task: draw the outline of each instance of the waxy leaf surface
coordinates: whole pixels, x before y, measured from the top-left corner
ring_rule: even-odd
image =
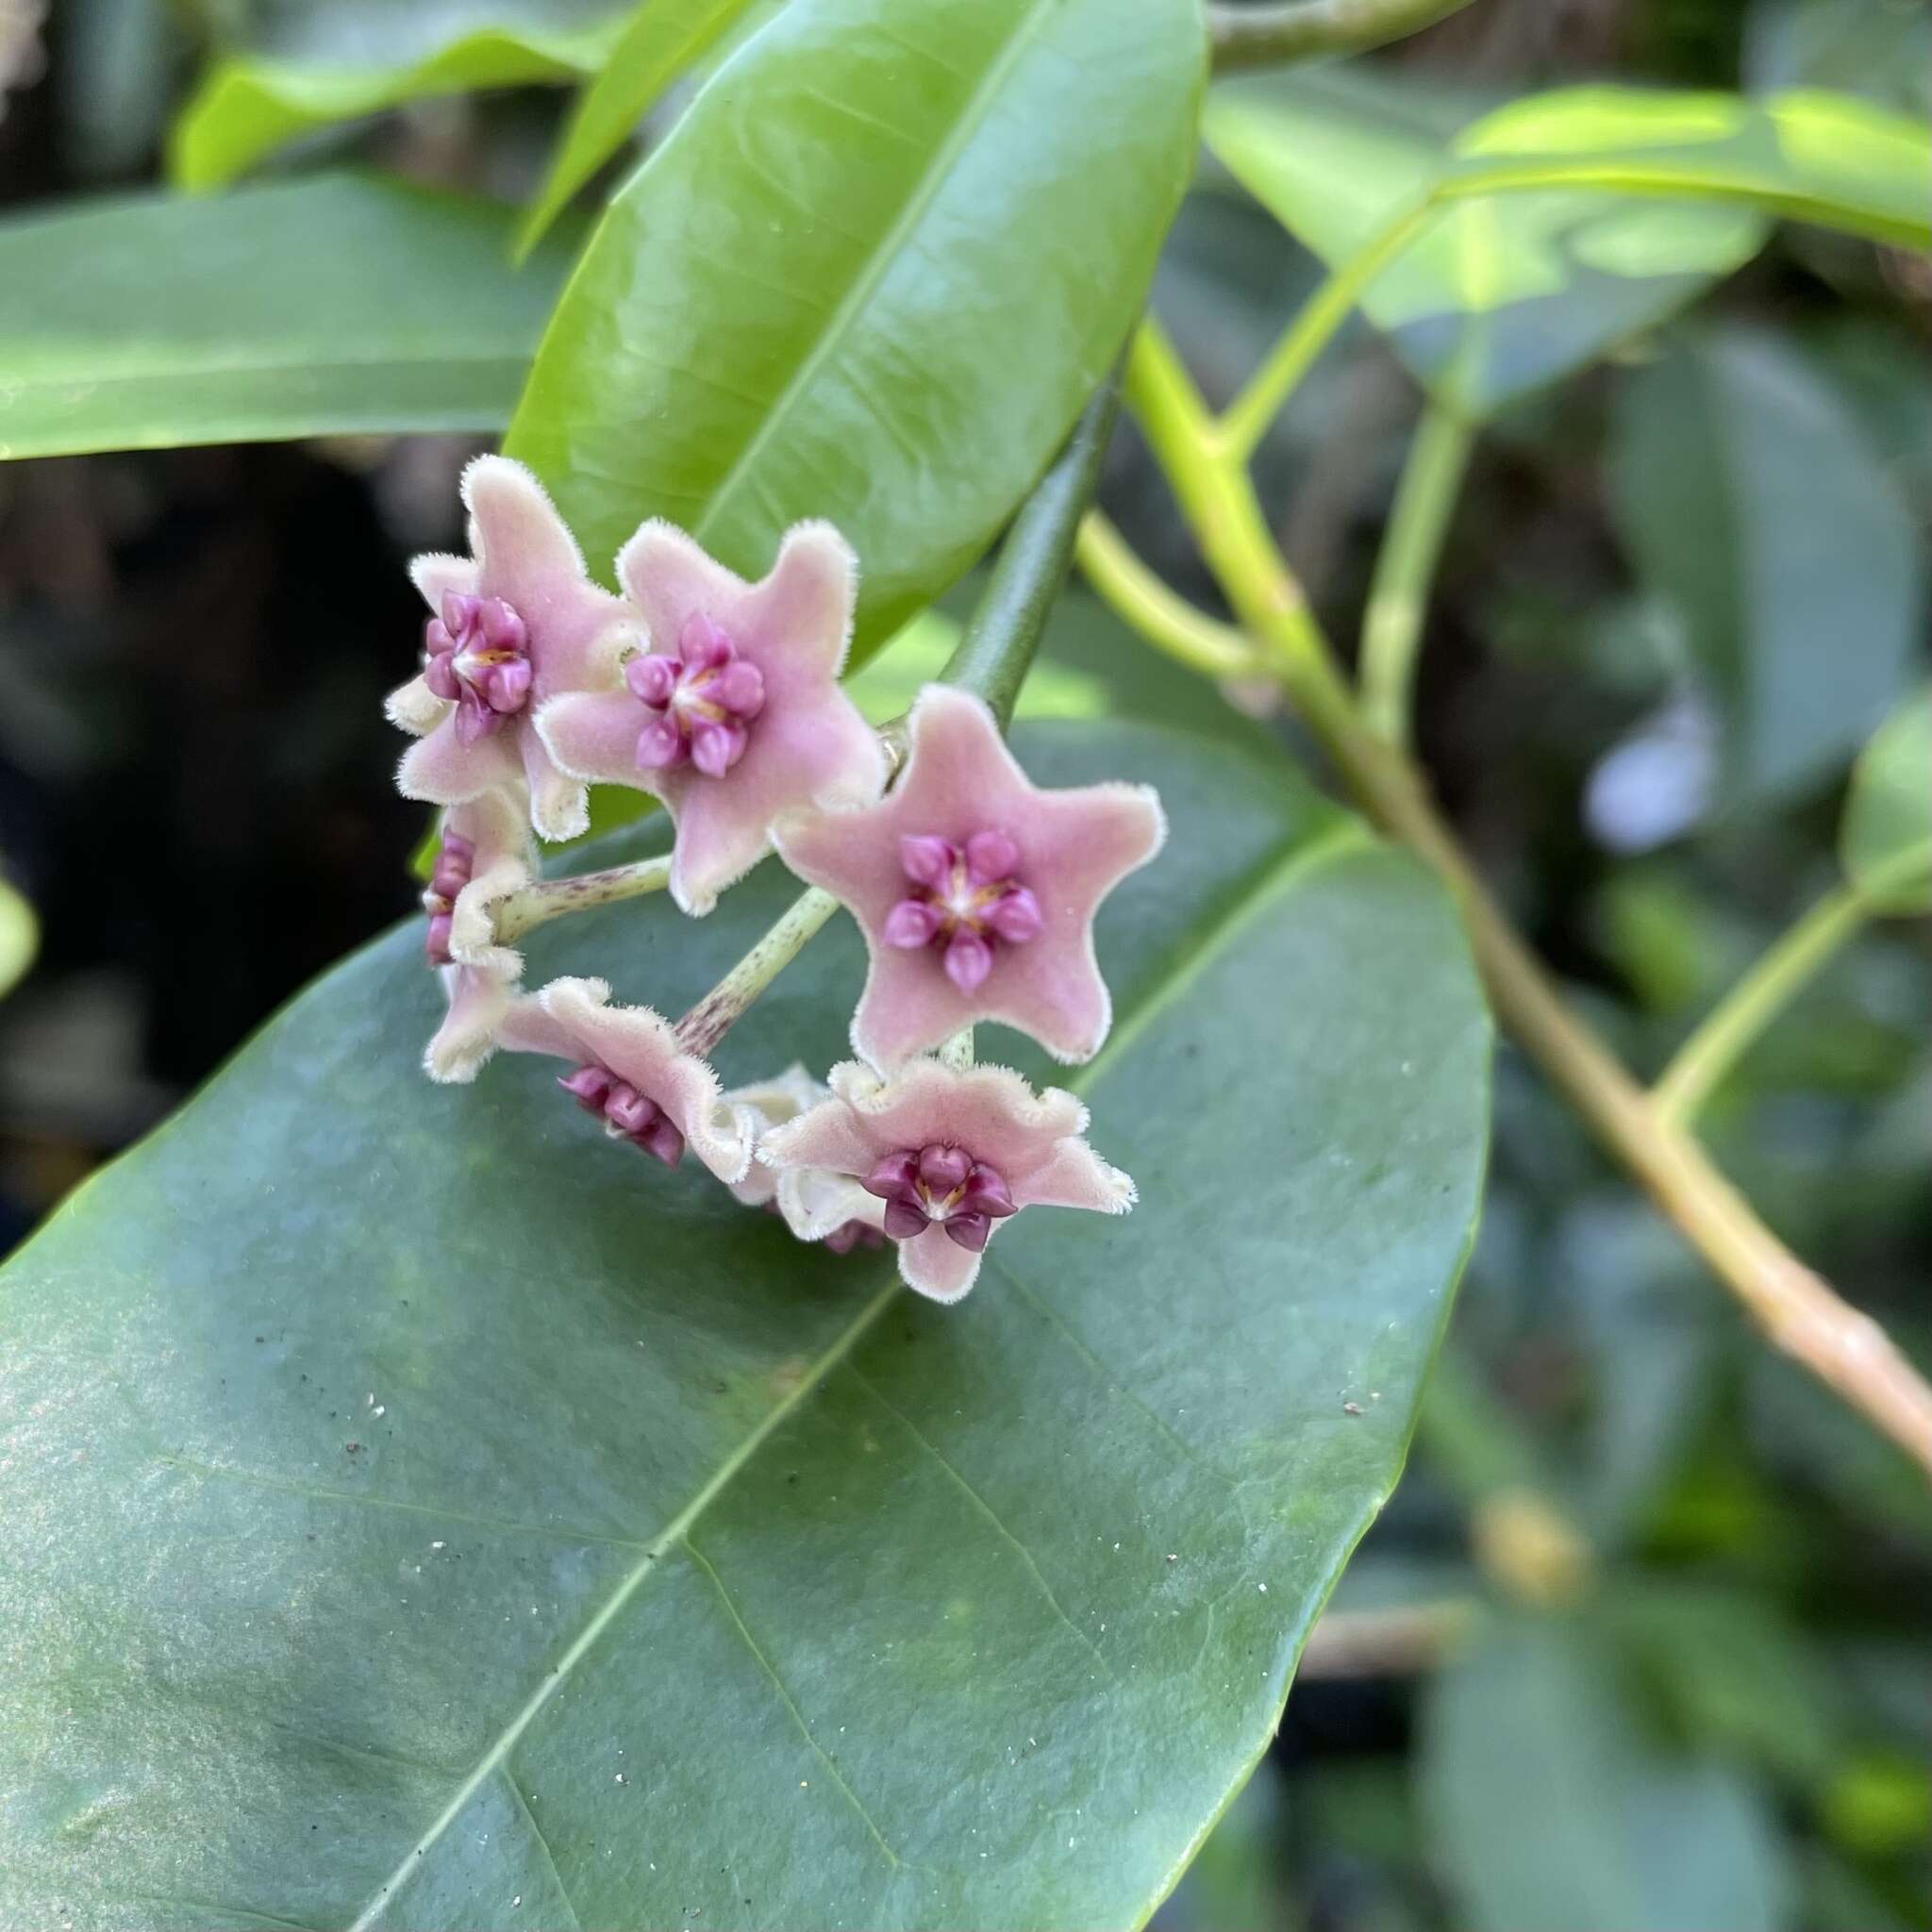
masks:
[[[1099,924],[1120,1018],[1104,1056],[1078,1074],[1097,1147],[1139,1179],[1141,1205],[1122,1221],[1033,1209],[996,1238],[980,1288],[950,1310],[898,1289],[891,1256],[808,1250],[695,1170],[670,1174],[598,1136],[535,1060],[499,1061],[474,1089],[432,1089],[415,1069],[438,1000],[412,928],[380,940],[296,1000],[182,1115],[71,1201],[0,1278],[0,1922],[92,1927],[808,1926],[1132,1925],[1152,1908],[1273,1734],[1299,1645],[1350,1551],[1393,1485],[1476,1208],[1485,1141],[1489,1029],[1453,908],[1429,879],[1280,768],[1147,726],[1038,724],[1015,747],[1043,783],[1125,777],[1159,785],[1174,827],[1165,858],[1122,885]],[[656,900],[547,928],[530,943],[538,974],[589,967],[674,1013],[702,991],[794,891],[770,864],[700,924]],[[861,961],[842,918],[778,980],[720,1052],[726,1084],[840,1056]],[[1008,1056],[1013,1037],[982,1028],[981,1056]]]

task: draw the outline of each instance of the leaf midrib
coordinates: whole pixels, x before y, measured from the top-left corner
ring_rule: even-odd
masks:
[[[958,158],[979,131],[1006,78],[1038,37],[1043,23],[1061,0],[1033,0],[1000,54],[988,65],[948,134],[899,213],[866,259],[858,275],[807,355],[760,419],[758,428],[709,493],[709,501],[691,529],[700,542],[707,539],[718,515],[824,364],[841,343],[906,242],[926,216],[952,174]]]
[[[804,1374],[793,1390],[769,1411],[661,1531],[511,1719],[498,1738],[349,1927],[349,1932],[365,1932],[491,1776],[504,1767],[523,1734],[668,1554],[686,1539],[705,1512],[785,1422],[819,1391],[832,1372],[848,1357],[901,1291],[896,1273]],[[1104,1051],[1065,1082],[1069,1091],[1082,1094],[1103,1076],[1242,927],[1274,898],[1298,886],[1321,865],[1353,852],[1374,850],[1374,841],[1357,819],[1342,817],[1312,837],[1291,838],[1271,853],[1224,911],[1209,916],[1193,939],[1179,948],[1160,979],[1115,1031]]]

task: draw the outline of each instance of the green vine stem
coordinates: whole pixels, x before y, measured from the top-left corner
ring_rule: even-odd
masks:
[[[1652,1103],[1662,1119],[1687,1128],[1714,1091],[1762,1034],[1868,921],[1880,914],[1894,885],[1909,886],[1925,872],[1924,855],[1914,850],[1879,868],[1860,886],[1842,884],[1824,894],[1774,942],[1683,1043],[1652,1091]]]
[[[1239,628],[1218,622],[1196,609],[1142,563],[1103,512],[1091,509],[1081,524],[1076,553],[1082,571],[1094,590],[1139,634],[1191,671],[1219,681],[1256,676],[1264,670],[1259,655]]]
[[[1363,716],[1370,729],[1394,745],[1408,743],[1416,661],[1431,587],[1472,450],[1474,433],[1461,419],[1433,400],[1426,406],[1407,457],[1375,570],[1363,622],[1360,679]]]
[[[1209,4],[1207,16],[1214,72],[1224,73],[1364,50],[1419,31],[1461,9],[1470,0],[1285,0],[1285,4],[1239,6]]]
[[[1080,520],[1088,508],[1120,405],[1117,374],[1110,373],[1094,392],[1059,454],[1014,519],[982,597],[940,679],[974,692],[988,703],[1005,728],[1071,564]],[[804,893],[723,979],[678,1022],[677,1033],[686,1051],[708,1057],[740,1017],[828,921],[840,902],[814,887]],[[945,1053],[964,1053],[963,1065],[971,1062],[972,1035],[970,1028],[948,1043]]]
[[[535,883],[505,896],[494,908],[494,935],[500,942],[511,943],[547,921],[663,891],[669,882],[670,857],[660,856],[600,871]]]
[[[1932,1390],[1876,1322],[1847,1305],[1824,1279],[1790,1253],[1687,1133],[1661,1113],[1628,1072],[1570,1011],[1439,815],[1415,765],[1367,727],[1291,574],[1269,535],[1244,463],[1215,437],[1205,406],[1162,334],[1149,326],[1137,343],[1128,370],[1127,396],[1205,555],[1240,619],[1268,652],[1270,667],[1372,817],[1437,871],[1462,908],[1474,957],[1500,1021],[1539,1063],[1611,1155],[1634,1175],[1774,1341],[1932,1472]]]

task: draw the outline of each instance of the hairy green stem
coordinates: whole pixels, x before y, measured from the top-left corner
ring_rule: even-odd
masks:
[[[1470,0],[1282,0],[1282,4],[1239,6],[1210,3],[1206,9],[1214,71],[1222,73],[1364,50],[1415,33],[1461,9]]]
[[[494,908],[494,934],[499,941],[509,943],[554,918],[585,911],[665,890],[672,863],[668,856],[660,856],[592,873],[535,883],[505,896]]]
[[[734,1024],[839,908],[839,901],[822,889],[811,888],[805,891],[728,973],[678,1023],[676,1031],[685,1050],[700,1058],[708,1056]]]
[[[1386,830],[1435,869],[1461,906],[1476,963],[1499,1019],[1564,1094],[1607,1151],[1632,1174],[1773,1340],[1932,1472],[1932,1389],[1874,1321],[1851,1307],[1783,1245],[1687,1133],[1661,1114],[1627,1071],[1569,1009],[1440,816],[1414,764],[1367,728],[1281,554],[1267,535],[1244,464],[1215,437],[1201,400],[1164,337],[1148,328],[1130,363],[1128,396],[1205,555],[1240,618],[1271,651],[1271,668],[1358,799]]]
[[[1364,721],[1377,735],[1399,746],[1408,743],[1416,660],[1431,587],[1471,452],[1474,433],[1462,420],[1433,400],[1426,407],[1407,454],[1376,566],[1364,618],[1359,675]]]

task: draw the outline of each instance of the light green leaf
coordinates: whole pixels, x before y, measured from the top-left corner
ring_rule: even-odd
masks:
[[[620,150],[648,108],[677,75],[706,53],[746,9],[752,0],[645,0],[629,20],[607,60],[580,93],[540,192],[520,227],[516,244],[519,257],[530,250],[579,189]]]
[[[1757,251],[1766,233],[1766,218],[1749,208],[1636,203],[1603,193],[1558,191],[1449,201],[1371,287],[1362,307],[1419,378],[1458,415],[1476,421],[1586,364],[1618,341],[1670,315]],[[1204,132],[1218,159],[1302,242],[1332,267],[1341,267],[1456,171],[1453,135],[1473,110],[1341,70],[1217,92],[1204,116]]]
[[[1840,862],[1848,877],[1879,909],[1899,914],[1932,910],[1932,691],[1924,691],[1900,706],[1880,728],[1856,762],[1840,835]]]
[[[1044,782],[1155,781],[1174,824],[1168,854],[1108,901],[1099,939],[1120,1010],[1105,1057],[1077,1074],[1097,1146],[1138,1177],[1141,1206],[1123,1222],[1036,1209],[998,1235],[979,1290],[950,1310],[896,1290],[890,1257],[807,1250],[695,1171],[668,1175],[600,1139],[533,1060],[504,1058],[472,1090],[431,1089],[415,1069],[439,995],[407,927],[348,961],[273,1023],[180,1118],[79,1193],[0,1276],[0,1412],[16,1419],[1,1490],[0,1921],[89,1928],[403,1925],[1096,1927],[1143,1919],[1271,1738],[1306,1628],[1395,1478],[1480,1191],[1489,1031],[1455,911],[1435,883],[1278,768],[1141,726],[1025,726],[1015,748]],[[680,1011],[796,890],[770,866],[699,924],[650,901],[534,935],[532,975],[608,964],[623,994]],[[727,1083],[841,1055],[860,958],[842,919],[777,982],[720,1052]]]
[[[1616,1657],[1581,1626],[1509,1616],[1439,1674],[1427,1690],[1417,1772],[1424,1807],[1432,1823],[1435,1863],[1461,1903],[1465,1924],[1517,1932],[1577,1932],[1580,1927],[1616,1928],[1616,1932],[1774,1932],[1791,1922],[1791,1884],[1774,1818],[1754,1786],[1712,1761],[1666,1756],[1640,1735],[1613,1679]]]
[[[0,458],[344,433],[487,429],[505,422],[568,261],[563,244],[544,248],[519,275],[504,260],[508,213],[496,206],[360,175],[323,175],[199,201],[148,195],[0,225]]]
[[[1194,0],[1146,0],[1128,34],[1111,0],[793,0],[703,89],[675,129],[612,203],[562,298],[506,445],[545,478],[594,563],[604,564],[645,516],[670,517],[741,573],[762,574],[786,525],[806,515],[830,517],[865,559],[858,628],[862,658],[980,554],[1051,455],[1126,334],[1191,166],[1204,39]]]
[[[173,180],[194,191],[224,185],[295,137],[428,96],[524,83],[563,81],[594,73],[610,54],[624,25],[617,0],[435,0],[435,4],[400,6],[367,0],[332,0],[283,16],[279,34],[260,46],[220,58],[183,110],[171,135],[168,162]]]
[[[1932,244],[1932,127],[1851,97],[1820,91],[1790,91],[1753,102],[1725,93],[1674,94],[1591,85],[1513,102],[1464,131],[1456,143],[1457,160],[1444,188],[1455,195],[1573,183],[1637,196],[1740,201],[1807,222],[1908,247]]]
[[[921,689],[938,676],[959,641],[962,625],[940,610],[930,609],[917,616],[848,682],[848,691],[871,724],[882,724],[905,715]],[[1016,719],[1091,720],[1107,716],[1115,708],[1108,685],[1100,678],[1041,656],[1033,665],[1022,688],[1014,713]]]
[[[30,967],[39,950],[39,923],[31,902],[0,874],[0,998],[12,989]]]
[[[1837,392],[1792,348],[1770,334],[1735,330],[1698,337],[1627,382],[1608,463],[1612,512],[1647,591],[1674,604],[1686,621],[1690,653],[1718,702],[1724,737],[1725,795],[1734,802],[1815,782],[1850,756],[1898,695],[1920,632],[1925,588],[1922,544],[1903,495]]]

